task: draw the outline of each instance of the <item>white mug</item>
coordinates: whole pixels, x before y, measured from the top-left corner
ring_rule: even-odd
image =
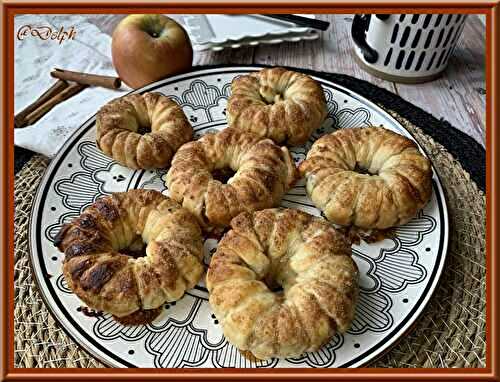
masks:
[[[432,80],[439,76],[446,67],[449,59],[455,47],[464,27],[467,15],[455,14],[394,14],[390,15],[382,14],[363,14],[354,16],[351,33],[355,46],[355,54],[358,62],[363,69],[379,77],[392,81],[408,83],[418,83]]]

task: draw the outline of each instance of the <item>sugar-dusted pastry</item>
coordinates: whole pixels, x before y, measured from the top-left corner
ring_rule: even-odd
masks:
[[[174,157],[166,178],[170,196],[198,217],[201,224],[206,227],[223,227],[228,226],[232,218],[244,211],[253,211],[279,205],[282,197],[297,180],[298,172],[287,148],[277,146],[273,141],[239,129],[228,128],[219,132],[206,134],[197,141],[187,143],[180,148]],[[214,178],[214,173],[228,170],[235,173],[226,182]]]
[[[354,317],[359,287],[359,271],[351,256],[351,247],[345,236],[335,229],[325,220],[295,209],[266,209],[252,214],[243,213],[232,220],[231,229],[221,240],[209,266],[206,283],[209,293],[209,304],[222,326],[223,332],[228,341],[242,351],[250,352],[259,359],[294,357],[304,353],[318,350],[321,346],[329,342],[334,335],[348,330]]]
[[[169,98],[160,93],[153,92],[142,94],[132,94],[111,101],[102,107],[96,115],[97,146],[106,154],[124,166],[134,169],[164,168],[169,166],[171,159],[178,148],[187,141],[191,140],[193,132],[192,128],[180,106]]]
[[[403,224],[413,218],[430,200],[432,189],[431,180],[432,174],[430,161],[420,152],[417,146],[412,140],[384,128],[370,127],[366,128],[348,128],[323,136],[314,143],[299,167],[300,173],[306,177],[306,190],[316,207],[323,211],[327,219],[339,225],[352,225],[368,229],[382,229]]]
[[[231,92],[227,106],[227,118],[230,126],[251,132],[274,140],[277,144],[298,145],[305,144],[314,130],[321,126],[327,114],[327,107],[324,93],[320,85],[314,79],[304,74],[280,68],[267,68],[257,72],[237,77],[232,81]]]
[[[87,208],[81,215],[62,227],[56,238],[55,245],[64,252],[63,273],[70,289],[91,308],[111,313],[122,322],[133,324],[143,323],[154,319],[159,312],[158,308],[166,302],[175,301],[181,298],[187,289],[194,287],[205,271],[202,263],[203,249],[201,230],[194,216],[171,199],[154,190],[131,190],[101,198]]]

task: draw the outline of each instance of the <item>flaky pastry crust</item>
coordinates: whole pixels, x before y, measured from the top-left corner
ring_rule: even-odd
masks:
[[[334,223],[342,225],[352,225],[369,229],[383,229],[403,224],[413,218],[429,201],[432,193],[431,177],[432,173],[430,161],[421,154],[416,144],[408,138],[386,129],[377,127],[347,128],[322,137],[315,142],[309,151],[305,160],[299,166],[300,173],[305,176],[307,192],[316,207],[322,210],[327,219]],[[359,173],[362,169],[367,173]]]
[[[231,92],[227,106],[227,118],[230,126],[248,131],[261,136],[270,138],[279,144],[284,143],[288,145],[301,145],[305,143],[313,132],[321,126],[327,114],[327,107],[324,93],[320,85],[314,79],[304,74],[280,68],[267,68],[257,72],[237,77],[232,81]]]
[[[131,190],[127,192],[117,193],[99,199],[85,210],[80,216],[62,227],[56,239],[55,245],[64,252],[63,273],[70,289],[91,308],[108,312],[119,317],[127,316],[139,311],[155,309],[168,301],[175,301],[181,298],[186,290],[195,286],[205,270],[202,263],[203,249],[201,230],[194,216],[171,199],[154,190]],[[136,258],[127,254],[124,249],[141,248],[145,242],[145,256]]]
[[[204,227],[223,227],[228,226],[232,218],[244,211],[253,211],[279,205],[282,197],[297,180],[298,172],[287,148],[278,146],[272,141],[242,130],[228,128],[216,133],[208,133],[196,141],[187,143],[179,149],[173,159],[171,167],[167,174],[166,181],[171,197],[193,213]],[[236,173],[225,183],[213,178],[213,171],[229,168]]]
[[[126,167],[135,169],[166,168],[170,163],[171,159],[178,148],[192,138],[193,130],[185,115],[179,105],[169,98],[160,93],[153,92],[142,94],[132,94],[111,101],[102,107],[96,115],[97,146],[107,155]]]
[[[325,220],[294,209],[267,209],[252,214],[244,212],[231,221],[231,230],[221,240],[209,266],[206,285],[209,291],[209,303],[222,326],[225,337],[241,351],[249,351],[260,360],[274,357],[294,357],[306,352],[315,351],[328,342],[338,332],[345,332],[350,326],[354,316],[359,286],[359,271],[351,256],[350,244],[345,237]],[[278,286],[284,289],[280,292],[275,292]]]

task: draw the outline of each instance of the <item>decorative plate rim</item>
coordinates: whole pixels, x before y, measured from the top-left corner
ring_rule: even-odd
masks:
[[[50,183],[54,169],[71,144],[94,123],[96,114],[90,117],[70,135],[52,159],[43,176],[37,189],[31,209],[28,229],[29,235],[29,259],[31,268],[43,301],[54,319],[67,335],[82,349],[108,366],[113,367],[137,367],[125,360],[118,361],[101,349],[94,349],[94,344],[87,345],[88,340],[80,333],[75,333],[76,325],[67,325],[68,317],[60,318],[60,308],[55,308],[53,298],[46,295],[46,281],[40,279],[40,265],[39,256],[35,258],[34,245],[36,238],[34,223],[41,215],[39,206],[43,191]],[[365,366],[391,349],[411,328],[424,310],[435,291],[442,274],[447,255],[449,242],[449,217],[447,203],[439,174],[431,161],[433,172],[437,176],[433,185],[442,218],[443,223],[440,241],[440,248],[435,256],[439,256],[434,267],[432,278],[425,287],[426,291],[419,297],[421,301],[416,305],[411,310],[392,332],[392,334],[382,340],[383,344],[372,351],[372,347],[340,367]],[[171,77],[148,85],[142,88],[131,91],[124,95],[146,92],[165,85],[203,75],[231,72],[252,72],[268,67],[264,65],[222,66],[198,70]],[[429,157],[427,151],[418,143],[413,134],[409,131],[389,113],[379,106],[356,92],[334,82],[315,75],[310,76],[321,83],[330,85],[340,90],[381,114],[412,137],[422,151]]]

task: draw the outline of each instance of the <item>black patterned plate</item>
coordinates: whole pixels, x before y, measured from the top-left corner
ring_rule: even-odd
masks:
[[[287,367],[355,367],[366,363],[388,348],[412,325],[424,308],[435,288],[443,268],[448,240],[448,214],[440,181],[434,172],[432,200],[414,220],[398,228],[396,237],[373,244],[363,244],[353,247],[354,257],[361,271],[361,293],[354,323],[348,333],[336,336],[319,351],[288,359],[260,361],[249,360],[225,340],[220,327],[207,302],[207,293],[203,281],[176,303],[166,304],[161,315],[150,325],[126,327],[117,323],[108,315],[88,311],[66,285],[61,272],[62,255],[53,245],[54,236],[62,225],[78,215],[100,196],[136,188],[156,189],[168,194],[163,178],[166,171],[133,171],[114,162],[102,154],[95,146],[95,119],[91,118],[72,136],[52,161],[39,188],[33,210],[30,229],[31,256],[35,276],[46,303],[59,323],[75,341],[106,364],[119,367],[157,367],[162,368],[193,367],[237,367],[260,368]],[[175,99],[182,107],[194,127],[197,136],[226,127],[225,108],[233,77],[258,69],[254,67],[234,67],[193,72],[150,85],[140,91],[158,91]],[[328,103],[329,114],[324,124],[305,146],[291,149],[296,162],[300,162],[316,138],[335,129],[372,125],[383,126],[411,138],[410,134],[392,117],[374,104],[348,89],[318,78],[324,89]],[[320,215],[318,211],[307,198],[303,180],[283,198],[282,205]],[[206,264],[218,243],[215,239],[207,239],[205,243]]]

